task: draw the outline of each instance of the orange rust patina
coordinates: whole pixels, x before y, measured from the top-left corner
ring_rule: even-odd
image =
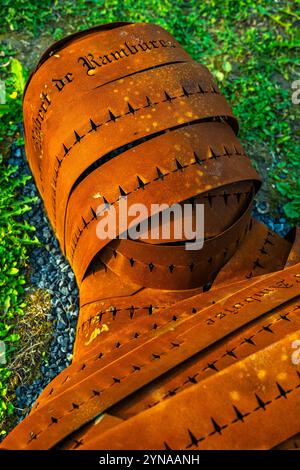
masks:
[[[28,82],[24,98],[24,119],[27,156],[50,221],[64,253],[73,267],[80,291],[80,312],[72,364],[45,388],[27,417],[3,440],[2,449],[252,449],[291,448],[299,443],[300,421],[300,366],[295,346],[300,338],[300,251],[299,231],[295,230],[284,240],[251,217],[252,200],[261,182],[237,137],[238,125],[230,107],[205,67],[194,62],[169,33],[160,27],[148,24],[113,23],[76,34],[53,45],[43,56]],[[148,207],[153,203],[170,205],[192,200],[205,206],[205,240],[202,250],[188,252],[180,241],[114,239],[101,241],[96,235],[97,208],[101,202],[119,209],[120,198],[126,194],[130,204],[141,203]]]

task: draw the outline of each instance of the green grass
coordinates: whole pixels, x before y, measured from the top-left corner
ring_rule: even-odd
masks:
[[[13,38],[5,44],[0,56],[2,75],[1,79],[6,81],[7,95],[7,104],[0,106],[1,125],[0,138],[0,180],[1,186],[0,253],[1,257],[0,300],[2,315],[0,326],[0,338],[6,339],[9,349],[13,348],[19,338],[12,336],[15,317],[24,311],[24,269],[28,255],[29,227],[20,221],[20,217],[31,201],[22,200],[21,189],[26,182],[24,178],[12,180],[6,157],[13,138],[19,138],[17,124],[22,120],[21,97],[25,77],[40,53],[36,47],[43,40],[47,45],[69,33],[98,24],[116,21],[136,21],[157,23],[169,30],[196,60],[207,65],[216,78],[220,87],[230,102],[241,124],[240,138],[256,166],[268,183],[262,193],[262,201],[266,198],[270,201],[276,216],[276,208],[281,207],[289,221],[293,223],[300,219],[300,176],[299,106],[293,105],[291,98],[293,81],[299,79],[300,66],[298,57],[300,41],[296,34],[300,25],[299,1],[276,2],[272,0],[243,0],[235,2],[231,0],[189,1],[154,0],[64,1],[45,1],[4,0],[1,5],[0,18],[2,39]],[[9,379],[7,369],[1,368],[0,375],[0,420],[13,409],[5,404],[5,394]],[[22,46],[22,38],[28,42],[29,46]]]

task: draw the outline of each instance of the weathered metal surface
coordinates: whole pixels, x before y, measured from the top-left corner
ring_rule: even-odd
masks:
[[[300,431],[299,366],[292,362],[293,341],[300,338],[299,302],[300,294],[299,234],[295,230],[284,240],[251,218],[252,200],[260,185],[260,179],[237,138],[237,121],[206,68],[194,62],[169,33],[155,25],[116,23],[74,35],[55,45],[46,52],[27,85],[24,101],[24,119],[27,156],[48,215],[63,250],[74,270],[80,291],[80,311],[72,364],[45,388],[28,417],[11,432],[2,444],[2,448],[23,449],[108,449],[271,448],[281,444],[285,449],[298,440],[291,437]],[[118,212],[124,194],[130,204],[181,204],[192,199],[194,204],[205,204],[205,240],[202,250],[187,251],[181,241],[174,238],[166,245],[162,239],[134,240],[120,239],[121,227],[117,227],[116,239],[112,241],[96,238],[97,206],[107,204]]]

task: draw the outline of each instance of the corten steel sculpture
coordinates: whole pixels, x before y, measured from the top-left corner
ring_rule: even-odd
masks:
[[[73,267],[80,291],[80,309],[73,363],[47,386],[33,407],[30,415],[11,432],[1,445],[6,449],[253,449],[290,448],[299,443],[300,421],[300,366],[296,348],[300,337],[300,232],[295,230],[284,240],[251,217],[252,199],[260,185],[260,179],[236,136],[238,124],[230,108],[205,67],[194,62],[173,37],[160,27],[148,24],[113,23],[70,36],[51,47],[43,56],[28,83],[24,99],[24,118],[27,156],[49,218],[63,251]],[[120,198],[125,194],[130,204],[179,203],[192,199],[205,205],[205,241],[202,250],[187,251],[178,240],[165,244],[160,240],[101,240],[96,236],[97,208],[100,203],[112,204],[118,212]]]

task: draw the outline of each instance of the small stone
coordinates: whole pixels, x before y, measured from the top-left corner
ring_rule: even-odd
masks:
[[[60,290],[63,295],[67,297],[69,293],[67,288],[66,287],[62,287]]]

